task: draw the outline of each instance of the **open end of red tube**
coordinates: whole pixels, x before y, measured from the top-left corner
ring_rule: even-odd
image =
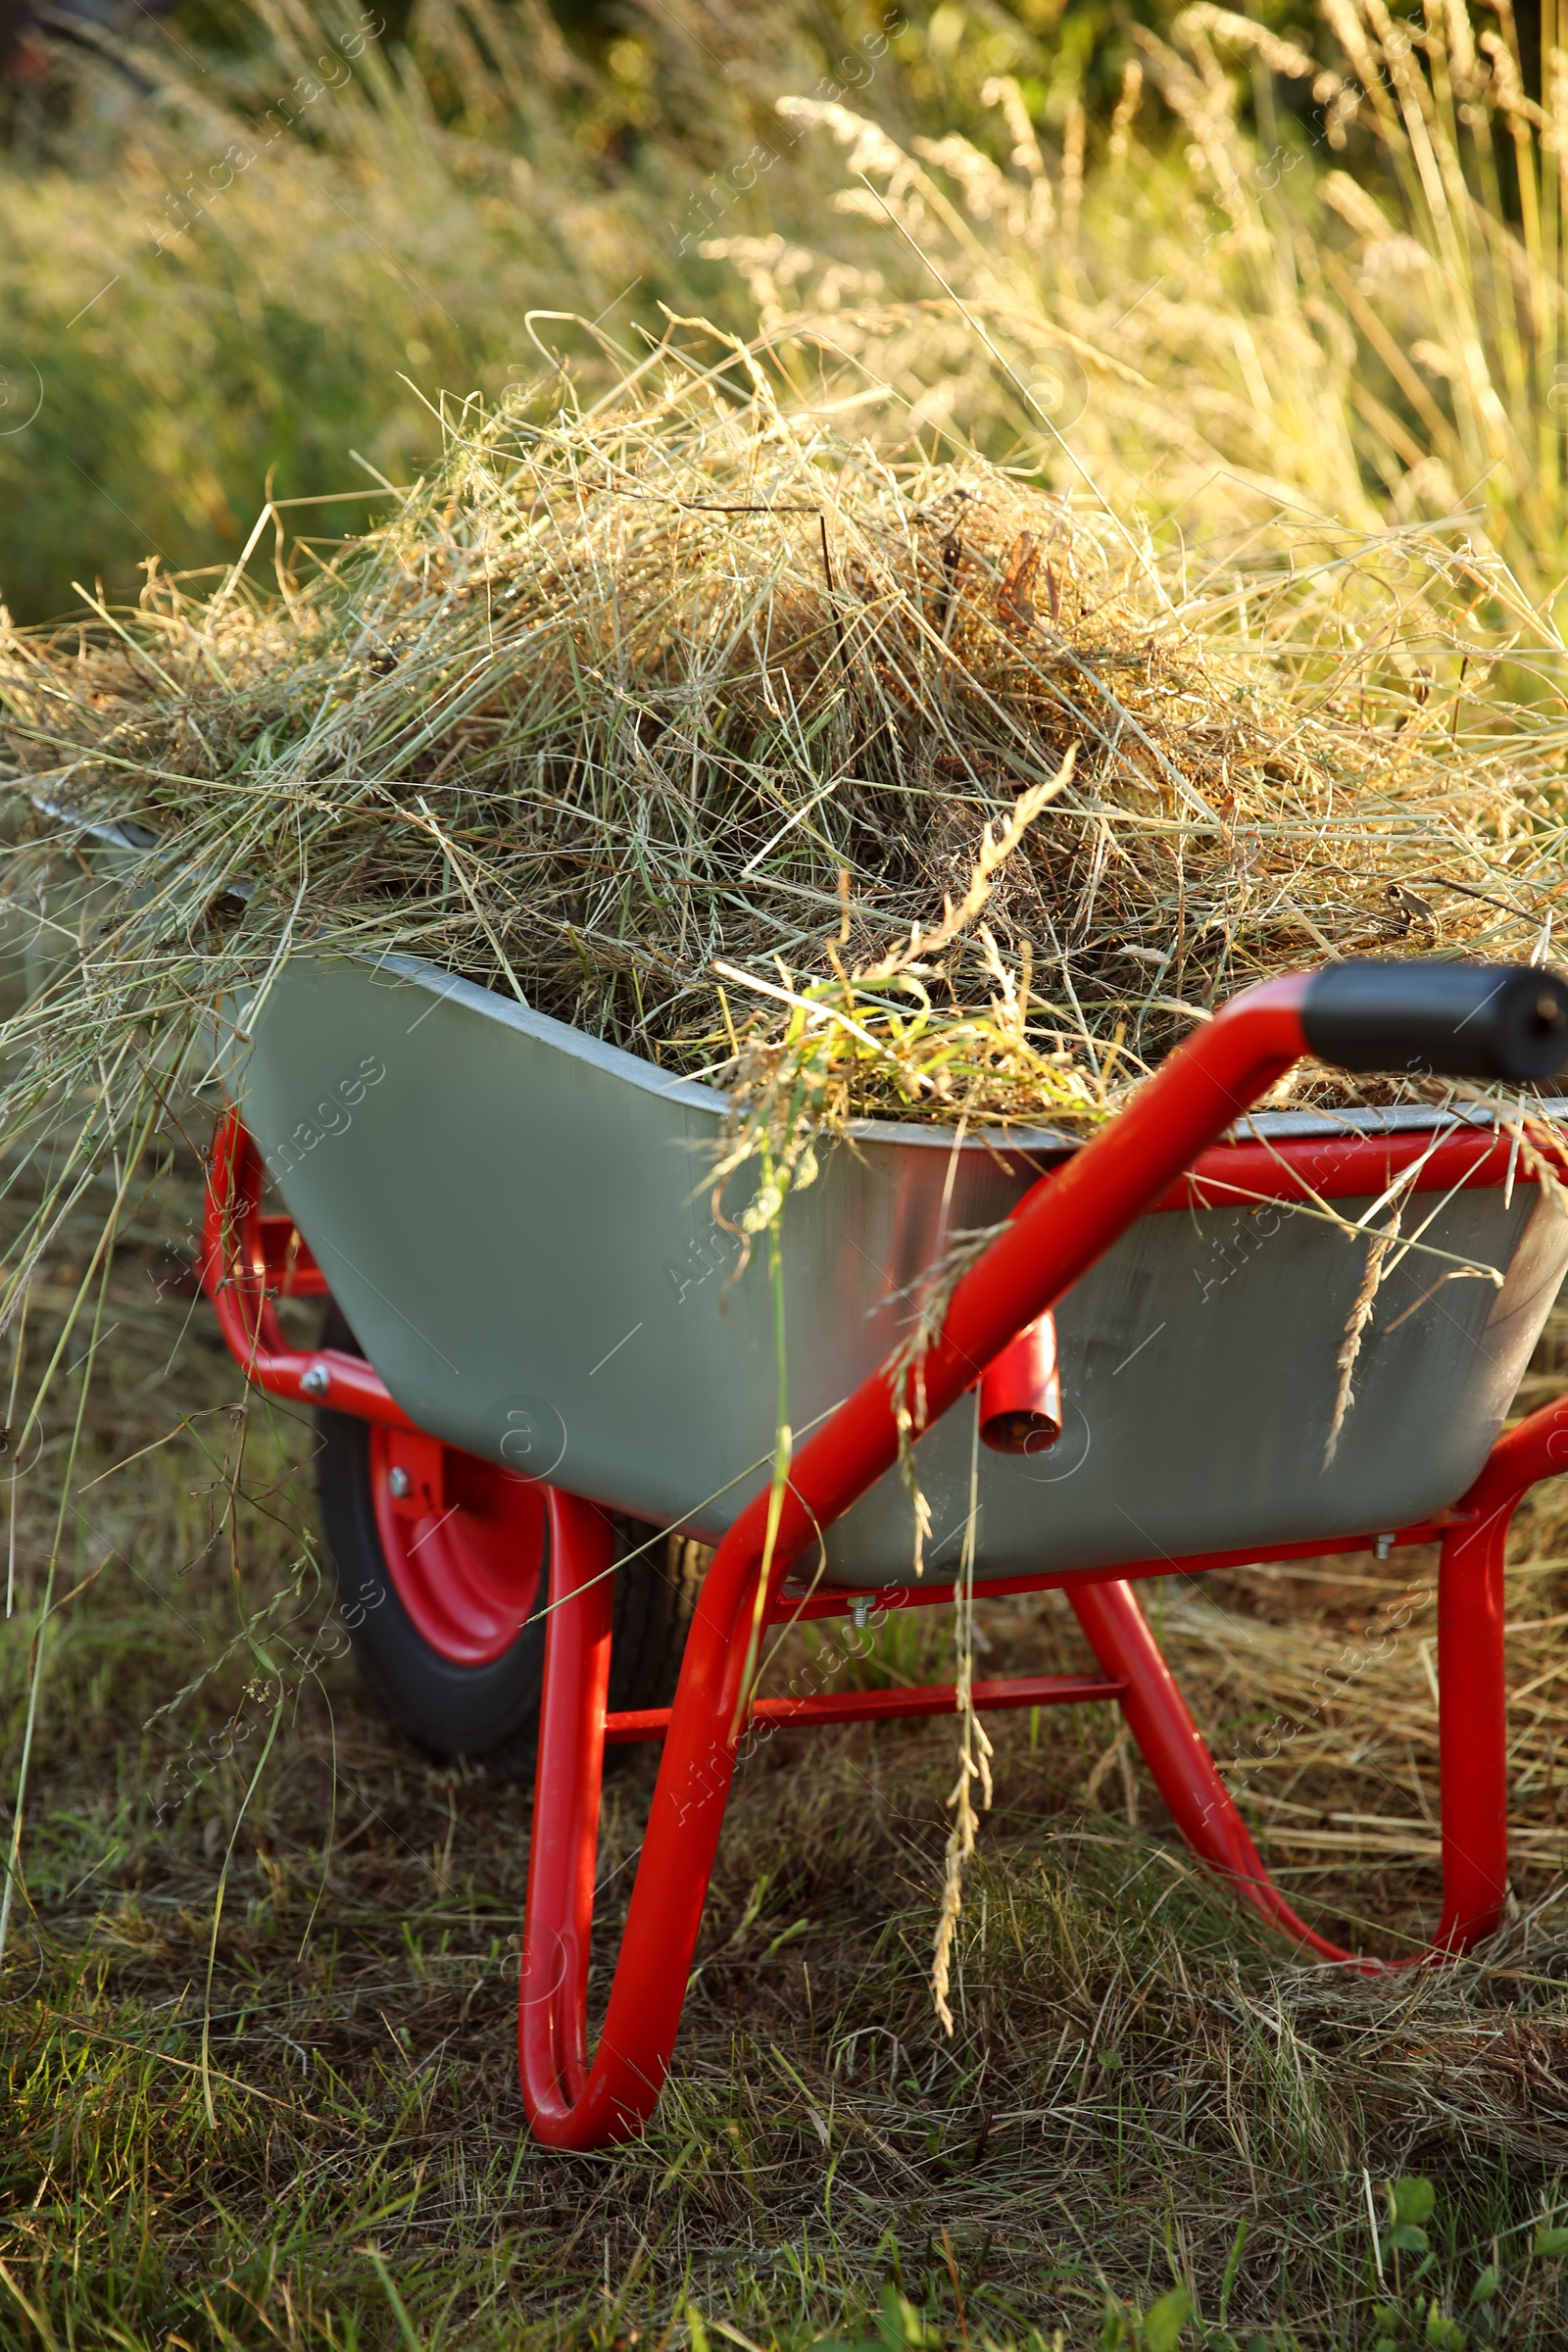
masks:
[[[980,1383],[980,1437],[991,1450],[1016,1455],[1035,1454],[1054,1446],[1062,1432],[1062,1411],[1054,1318],[1049,1311],[1030,1324],[991,1362]]]
[[[1027,1455],[1050,1449],[1061,1436],[1061,1424],[1046,1414],[1031,1410],[1017,1410],[995,1415],[982,1423],[981,1440],[991,1450],[1017,1455]]]

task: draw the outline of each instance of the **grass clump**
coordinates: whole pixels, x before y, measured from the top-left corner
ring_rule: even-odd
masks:
[[[672,2082],[645,2137],[596,2158],[562,2157],[525,2141],[514,2072],[516,1948],[530,1835],[527,1792],[418,1757],[359,1688],[313,1562],[310,1422],[252,1396],[189,1296],[188,1227],[199,1171],[176,1151],[141,1194],[117,1250],[63,1553],[60,1609],[34,1762],[20,1905],[0,1979],[6,2131],[0,2161],[0,2339],[6,2342],[383,2349],[423,2348],[727,2343],[726,2327],[780,2352],[835,2343],[1105,2352],[1184,2300],[1183,2352],[1348,2352],[1439,2342],[1432,2315],[1467,2338],[1548,2350],[1563,2332],[1566,2111],[1560,1676],[1528,1699],[1515,1796],[1517,1912],[1485,1952],[1392,1986],[1300,1965],[1187,1865],[1111,1707],[997,1719],[997,1808],[955,1942],[951,2042],[929,2009],[929,1913],[952,1753],[931,1727],[786,1736],[760,1745],[736,1784]],[[1282,1713],[1303,1728],[1242,1790],[1256,1830],[1317,1924],[1397,1951],[1436,1909],[1436,1750],[1424,1653],[1435,1616],[1429,1594],[1372,1672],[1334,1676],[1348,1630],[1409,1590],[1410,1562],[1242,1571],[1165,1595],[1163,1643],[1230,1771]],[[1550,1672],[1564,1599],[1562,1519],[1546,1496],[1520,1523],[1506,1600],[1523,1684]],[[916,1611],[875,1628],[800,1629],[836,1685],[932,1675],[944,1630]],[[607,1786],[594,1999],[602,1998],[646,1816],[653,1756],[633,1753]],[[1087,1661],[1064,1604],[979,1600],[987,1672],[1078,1671]],[[94,1198],[64,1222],[39,1271],[25,1344],[30,1363],[51,1354],[102,1216]],[[19,1488],[18,1617],[32,1626],[55,1512],[47,1476]],[[247,1793],[275,1697],[254,1693],[242,1621],[269,1646],[285,1698],[269,1773]],[[4,1656],[7,1785],[20,1743],[29,1653],[18,1642]],[[52,1462],[74,1423],[82,1365],[44,1427]],[[1561,1336],[1543,1352],[1538,1377],[1560,1376]]]
[[[491,388],[427,414],[443,454],[363,540],[288,548],[277,509],[279,598],[265,606],[231,571],[172,582],[162,557],[139,611],[103,601],[68,637],[12,635],[3,689],[25,838],[14,897],[75,855],[75,819],[155,835],[100,948],[96,987],[54,1002],[22,1040],[35,1090],[62,1082],[112,998],[112,969],[155,1025],[267,969],[302,924],[346,953],[407,947],[672,1065],[719,1077],[786,1123],[861,1114],[1094,1122],[1143,1069],[1237,984],[1285,964],[1372,952],[1549,953],[1560,877],[1560,636],[1553,618],[1562,471],[1554,367],[1559,88],[1523,98],[1513,34],[1435,16],[1416,35],[1356,3],[1324,12],[1314,50],[1221,10],[1139,33],[1103,147],[1021,21],[976,25],[960,71],[943,11],[876,32],[845,20],[853,78],[806,99],[771,83],[810,56],[787,9],[741,69],[731,27],[711,26],[725,97],[699,137],[694,51],[643,15],[612,54],[614,91],[544,39],[544,77],[585,136],[629,105],[638,163],[534,241],[553,317],[541,325],[485,240],[497,202],[474,197],[470,261],[442,277],[461,316],[401,335]],[[415,23],[441,136],[376,36],[312,122],[266,168],[355,225],[350,183],[388,205],[378,251],[457,220],[514,143],[519,203],[575,176],[504,20],[428,9]],[[666,253],[650,209],[667,196],[677,115],[685,136],[717,140],[721,123],[772,138],[764,197],[731,191]],[[562,347],[533,394],[504,392],[462,306],[484,284]],[[678,301],[693,273],[744,278],[763,331],[743,351],[724,332],[671,327],[636,358],[660,292]],[[610,304],[620,255],[658,265],[594,324],[556,317],[564,230],[580,231]],[[176,248],[188,278],[223,235],[243,275],[259,177],[179,225]],[[273,24],[224,104],[303,59],[306,21]],[[928,118],[945,57],[952,122]]]
[[[360,541],[296,552],[274,600],[256,599],[236,570],[206,598],[154,574],[134,614],[102,607],[69,635],[10,631],[0,652],[0,706],[14,762],[15,892],[113,835],[114,880],[80,971],[35,1001],[16,1030],[33,1087],[113,1049],[132,1019],[168,1030],[188,1007],[262,977],[293,941],[359,956],[413,951],[665,1063],[765,1092],[804,1056],[819,1113],[1098,1119],[1189,1024],[1253,976],[1332,956],[1417,950],[1518,955],[1542,939],[1559,882],[1558,724],[1549,710],[1499,708],[1462,589],[1486,560],[1421,536],[1290,531],[1238,591],[1232,564],[1181,575],[1143,533],[1091,498],[1052,494],[971,453],[940,460],[913,437],[845,431],[840,399],[803,400],[753,351],[719,338],[662,346],[614,394],[584,410],[549,389],[493,413],[448,406],[446,464]]]

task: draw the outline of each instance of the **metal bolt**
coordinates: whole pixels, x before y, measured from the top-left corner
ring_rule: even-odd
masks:
[[[407,1498],[412,1490],[412,1481],[409,1471],[401,1466],[393,1466],[389,1476],[389,1488],[392,1495],[399,1499]]]
[[[1391,1533],[1378,1535],[1375,1544],[1375,1557],[1380,1561],[1389,1560],[1395,1546],[1396,1537]]]
[[[302,1377],[301,1388],[304,1395],[315,1397],[326,1395],[330,1387],[330,1372],[325,1365],[318,1363],[311,1366]]]
[[[862,1630],[867,1626],[873,1605],[871,1597],[866,1594],[853,1598],[851,1605],[851,1614],[853,1622],[858,1630]]]

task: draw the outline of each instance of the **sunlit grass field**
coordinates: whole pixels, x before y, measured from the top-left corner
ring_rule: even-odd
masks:
[[[1568,1958],[1558,1648],[1568,1608],[1567,1522],[1551,1490],[1519,1519],[1510,1588],[1516,1883],[1507,1926],[1477,1959],[1388,1986],[1299,1966],[1192,1869],[1107,1708],[1001,1719],[996,1787],[958,1934],[951,2041],[933,2017],[929,1974],[953,1745],[942,1725],[777,1739],[737,1785],[672,2080],[647,2138],[594,2159],[552,2156],[524,2137],[513,2040],[529,1792],[431,1764],[381,1722],[343,1656],[315,1530],[312,1425],[246,1396],[192,1280],[206,1102],[172,1124],[9,1486],[0,1783],[8,1842],[26,1751],[25,1808],[0,1984],[0,2342],[55,2347],[811,2346],[1318,2347],[1559,2345],[1568,2339]],[[1561,229],[1568,65],[1514,58],[1504,18],[1444,6],[1396,24],[1370,0],[1341,0],[1289,35],[1205,8],[1084,56],[1050,9],[629,6],[611,36],[567,39],[544,9],[474,0],[385,20],[279,5],[180,50],[150,27],[125,72],[83,62],[69,90],[15,108],[0,187],[0,591],[20,616],[65,612],[78,583],[133,598],[139,569],[223,566],[273,500],[256,561],[280,593],[434,456],[463,408],[553,364],[585,404],[675,317],[770,342],[802,400],[850,416],[870,382],[933,456],[974,445],[1159,546],[1233,565],[1244,628],[1252,558],[1296,528],[1448,548],[1440,596],[1509,698],[1561,703],[1567,401]],[[1329,1930],[1396,1952],[1436,1916],[1433,1561],[1407,1554],[1156,1588],[1153,1622],[1292,1899]],[[0,1356],[13,1428],[92,1270],[104,1200],[88,1194],[54,1235]],[[1081,1665],[1073,1622],[1048,1598],[979,1607],[987,1672]],[[601,1872],[604,1990],[653,1772],[640,1750],[610,1781]],[[841,1681],[944,1677],[952,1627],[924,1610],[829,1664]],[[1353,1622],[1409,1611],[1389,1655],[1316,1702]],[[12,1155],[2,1230],[20,1232],[44,1175]],[[1568,1342],[1551,1330],[1520,1403],[1568,1380]],[[277,1702],[258,1679],[247,1628],[289,1661]],[[1283,1715],[1302,1729],[1265,1768],[1254,1734]]]

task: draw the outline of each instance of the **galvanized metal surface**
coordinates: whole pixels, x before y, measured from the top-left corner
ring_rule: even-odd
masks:
[[[722,1098],[504,999],[412,962],[378,966],[297,957],[271,983],[235,1076],[246,1119],[366,1351],[410,1416],[445,1440],[640,1516],[713,1539],[765,1480],[777,1413],[771,1298],[761,1251],[738,1274],[739,1243],[712,1219],[706,1182],[723,1115]],[[1529,1185],[1466,1189],[1439,1209],[1425,1241],[1507,1270],[1503,1287],[1469,1278],[1432,1287],[1443,1265],[1417,1252],[1384,1284],[1335,1464],[1323,1466],[1343,1334],[1365,1265],[1365,1242],[1281,1204],[1145,1217],[1057,1307],[1067,1426],[1058,1446],[1032,1461],[980,1453],[979,1573],[997,1576],[1382,1530],[1418,1520],[1464,1491],[1497,1432],[1568,1261],[1568,1222]],[[782,1223],[789,1421],[799,1439],[886,1356],[907,1327],[920,1282],[959,1232],[995,1224],[1064,1145],[1047,1133],[995,1145],[907,1128],[863,1130],[827,1152],[818,1182],[790,1200]],[[906,1579],[913,1541],[909,1499],[894,1472],[828,1537],[829,1576],[856,1586]],[[934,1514],[933,1565],[952,1569],[967,1516],[972,1414],[965,1402],[919,1443],[919,1479]],[[751,1192],[744,1176],[725,1193],[732,1215]]]

